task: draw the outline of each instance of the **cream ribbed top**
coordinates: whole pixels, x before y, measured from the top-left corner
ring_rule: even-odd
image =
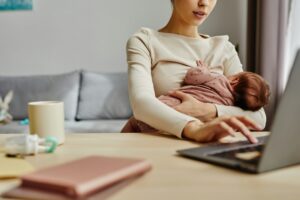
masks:
[[[229,41],[228,36],[219,36],[211,37],[202,35],[202,38],[193,38],[176,34],[159,32],[148,28],[142,28],[137,32],[128,40],[127,45],[128,78],[129,96],[132,108],[135,118],[144,122],[166,134],[171,134],[180,137],[185,126],[189,121],[195,120],[195,118],[186,115],[179,112],[159,101],[156,97],[165,94],[169,91],[180,87],[186,73],[190,67],[196,67],[196,60],[203,60],[209,67],[210,71],[216,72],[228,76],[243,71],[241,63],[233,45]],[[245,111],[237,107],[220,105],[216,105],[218,116],[227,115],[244,115],[250,117],[264,128],[266,121],[266,117],[263,109],[257,112]]]

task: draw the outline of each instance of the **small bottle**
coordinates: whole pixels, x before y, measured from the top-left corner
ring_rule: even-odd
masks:
[[[36,135],[32,135],[26,134],[24,135],[11,137],[6,139],[4,146],[5,151],[7,155],[13,156],[20,155],[34,155],[38,153],[51,153],[55,150],[57,145],[58,145],[58,142],[56,138],[52,136],[49,136],[45,138],[40,138]]]

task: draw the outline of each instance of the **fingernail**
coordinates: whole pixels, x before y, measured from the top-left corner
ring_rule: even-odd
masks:
[[[258,143],[257,137],[256,139],[254,136],[253,141],[253,143]]]

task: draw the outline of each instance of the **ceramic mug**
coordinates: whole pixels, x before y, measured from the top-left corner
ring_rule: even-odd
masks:
[[[60,101],[39,101],[35,102],[29,102],[28,104],[29,126],[31,135],[32,134],[36,134],[40,137],[44,138],[48,136],[53,136],[57,138],[58,139],[58,143],[60,144],[64,143],[65,139],[64,120],[64,103]]]

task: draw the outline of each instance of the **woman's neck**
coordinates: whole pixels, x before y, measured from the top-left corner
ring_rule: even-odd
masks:
[[[199,27],[188,24],[178,17],[173,13],[172,16],[166,26],[159,30],[159,32],[172,33],[194,38],[199,38],[201,37],[198,32],[198,28]]]

